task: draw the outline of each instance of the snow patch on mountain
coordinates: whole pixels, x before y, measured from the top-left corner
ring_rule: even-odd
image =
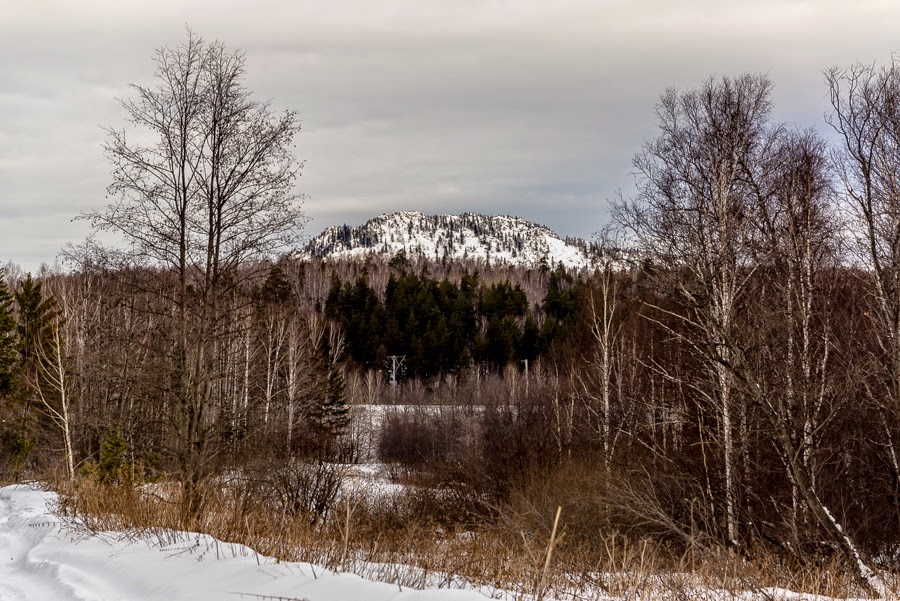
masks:
[[[419,257],[429,260],[473,260],[487,263],[534,267],[544,261],[551,267],[560,264],[567,268],[582,269],[592,265],[592,246],[582,240],[561,238],[547,227],[516,217],[464,213],[460,215],[425,215],[420,212],[397,212],[380,215],[359,226],[331,226],[308,242],[298,254],[301,259],[324,258],[347,259],[363,258],[372,254],[392,256],[402,251],[409,257]]]

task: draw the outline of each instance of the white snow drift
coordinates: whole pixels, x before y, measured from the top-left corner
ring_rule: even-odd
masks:
[[[352,574],[338,573],[306,563],[284,563],[259,555],[246,546],[224,543],[209,536],[193,533],[170,533],[165,543],[150,537],[136,537],[117,532],[91,533],[60,519],[53,511],[57,495],[21,485],[0,488],[0,601],[216,601],[233,599],[279,601],[480,601],[491,598],[469,589],[414,590],[391,584],[369,581]],[[774,588],[737,592],[704,588],[699,583],[689,596],[710,601],[771,599],[781,601],[827,601],[824,597]],[[625,595],[629,598],[648,599],[684,598],[684,590],[677,597],[663,590],[653,594]],[[493,599],[525,599],[529,597],[493,590]],[[589,598],[614,599],[597,590]],[[582,593],[566,594],[564,598],[582,598]]]
[[[205,535],[182,533],[172,536],[173,544],[163,545],[154,540],[129,538],[120,533],[91,535],[69,527],[52,510],[56,495],[19,485],[0,488],[0,601],[151,601],[269,599],[324,601],[483,601],[486,597],[474,591],[446,590],[415,591],[390,584],[367,581],[354,575],[337,573],[305,563],[283,563],[258,555],[247,547],[223,543]]]

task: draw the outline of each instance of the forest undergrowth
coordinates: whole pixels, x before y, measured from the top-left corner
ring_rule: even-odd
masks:
[[[364,485],[341,491],[319,517],[289,509],[274,488],[265,493],[258,475],[250,472],[206,483],[202,492],[202,511],[187,525],[180,511],[180,484],[167,480],[141,485],[106,484],[90,474],[71,482],[58,477],[52,486],[59,492],[59,512],[77,528],[93,533],[110,533],[170,545],[190,540],[189,532],[207,533],[219,541],[243,545],[254,553],[285,562],[306,562],[331,570],[406,587],[475,588],[494,598],[533,599],[649,599],[792,598],[791,593],[804,593],[817,598],[865,598],[852,569],[839,553],[790,555],[762,544],[735,551],[703,537],[699,530],[693,544],[635,535],[611,529],[608,515],[584,498],[587,489],[608,484],[575,463],[554,474],[533,475],[530,488],[515,491],[509,503],[476,514],[460,500],[431,487],[404,486],[401,493],[385,496]],[[219,549],[203,549],[204,556],[219,557]],[[555,513],[549,508],[563,498]]]

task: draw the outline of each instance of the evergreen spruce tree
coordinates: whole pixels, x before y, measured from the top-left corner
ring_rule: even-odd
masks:
[[[16,330],[18,340],[19,368],[19,376],[26,382],[43,387],[45,381],[40,376],[41,368],[53,355],[50,330],[56,314],[55,303],[52,297],[44,298],[41,281],[35,281],[29,272],[13,295],[18,308],[18,319]],[[18,429],[22,441],[33,446],[37,441],[37,432],[42,429],[51,428],[48,417],[41,413],[34,414],[31,410],[35,395],[28,392],[29,386],[22,386],[18,391],[26,394],[19,397],[24,404]],[[53,392],[48,391],[48,396],[53,396]]]
[[[319,441],[326,448],[330,448],[331,442],[345,430],[349,423],[349,409],[345,392],[345,380],[338,362],[343,351],[343,340],[338,341],[332,336],[327,335],[322,337],[322,342],[318,353],[324,375],[317,396],[317,405],[314,409],[312,417],[312,427],[319,437]],[[329,326],[329,333],[333,334],[332,326]],[[336,342],[333,347],[332,341]]]
[[[338,365],[330,361],[324,386],[324,392],[318,416],[319,427],[323,433],[330,437],[336,436],[342,433],[349,424],[349,407],[346,400],[345,389],[345,379]]]
[[[113,427],[106,435],[100,445],[100,458],[98,469],[101,482],[105,484],[117,484],[127,477],[126,469],[127,463],[128,444],[118,427]]]
[[[19,314],[17,329],[22,366],[27,373],[36,368],[40,357],[50,355],[48,345],[50,338],[49,331],[56,312],[53,297],[44,298],[41,282],[35,281],[29,272],[15,293],[15,299],[18,306]]]
[[[49,329],[55,312],[53,300],[44,298],[40,283],[35,281],[29,274],[12,295],[5,280],[0,273],[0,397],[5,397],[8,402],[4,404],[4,419],[12,418],[0,432],[0,454],[4,455],[6,466],[17,480],[27,463],[29,456],[38,442],[36,415],[29,412],[29,395],[23,393],[28,389],[22,384],[30,378],[34,379],[40,367],[40,357],[49,355]],[[13,312],[13,301],[18,309],[17,320]],[[24,409],[17,404],[24,401]]]
[[[265,281],[256,294],[258,304],[263,305],[284,305],[292,301],[294,295],[292,285],[285,275],[281,265],[274,265],[270,270]]]
[[[5,397],[11,394],[15,386],[20,366],[20,358],[17,325],[13,309],[14,299],[8,288],[4,270],[0,268],[0,397]]]

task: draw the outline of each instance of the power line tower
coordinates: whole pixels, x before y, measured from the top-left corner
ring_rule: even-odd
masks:
[[[525,359],[520,362],[524,364],[525,389],[526,399],[529,395],[529,359]]]
[[[398,374],[402,368],[405,361],[405,355],[391,355],[387,358],[392,362],[389,368],[390,372],[390,387],[396,387],[398,382],[397,378]]]

